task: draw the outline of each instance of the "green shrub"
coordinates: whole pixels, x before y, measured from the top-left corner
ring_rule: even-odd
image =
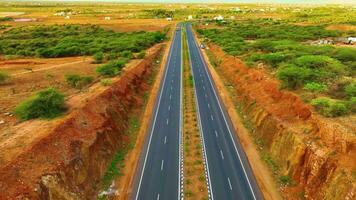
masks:
[[[125,59],[121,59],[114,61],[110,61],[110,62],[104,65],[97,67],[96,70],[100,75],[107,76],[111,77],[119,74],[127,62],[127,60]]]
[[[5,83],[10,77],[6,72],[0,71],[0,84]]]
[[[143,49],[142,51],[140,51],[137,55],[138,60],[139,59],[143,59],[145,57],[146,53]]]
[[[65,111],[64,102],[65,104],[64,95],[60,93],[56,90],[52,88],[48,88],[39,92],[35,95],[26,100],[16,107],[15,111],[15,115],[22,120],[27,120],[37,118],[53,118],[59,116]]]
[[[0,21],[13,21],[13,18],[9,17],[0,17]]]
[[[351,98],[354,97],[356,97],[356,83],[351,83],[347,85],[346,85],[344,89],[346,95]]]
[[[120,56],[121,57],[130,59],[133,58],[133,55],[131,51],[126,50],[124,51],[123,51],[119,54]]]
[[[318,79],[318,71],[303,67],[298,67],[294,65],[285,65],[283,66],[282,66],[278,69],[277,74],[278,79],[282,81],[282,86],[291,89],[295,89],[303,86],[305,83],[314,81]]]
[[[338,61],[334,59],[327,56],[313,55],[305,55],[307,56],[302,56],[296,59],[294,63],[298,66],[303,67],[305,67],[315,69],[323,70],[323,72],[332,75],[337,75],[341,74],[345,72],[345,66]]]
[[[97,52],[99,53],[94,54],[94,63],[98,64],[103,62],[104,56],[103,52]]]
[[[108,86],[112,84],[112,80],[108,79],[101,79],[101,81],[100,81],[103,86]]]
[[[335,55],[332,57],[334,57],[340,60],[345,62],[350,61],[356,61],[356,49],[348,48],[341,48],[337,50]]]
[[[71,86],[71,87],[78,88],[82,88],[87,85],[93,82],[94,78],[90,76],[81,76],[77,74],[69,74],[65,76],[65,77],[67,84]]]
[[[292,184],[292,181],[290,177],[288,176],[280,176],[279,179],[279,183],[284,186],[288,186]]]
[[[326,85],[322,83],[311,82],[306,84],[305,83],[304,89],[307,90],[314,92],[324,92],[328,90],[326,89],[328,89]]]
[[[348,109],[346,104],[345,103],[340,101],[327,98],[318,98],[312,100],[311,103],[316,109],[318,112],[324,116],[329,117],[336,117],[344,115],[349,113],[349,109]]]
[[[258,60],[260,60],[268,64],[273,67],[275,67],[280,63],[288,59],[288,56],[281,52],[276,52],[278,53],[274,53],[264,54],[259,56]]]

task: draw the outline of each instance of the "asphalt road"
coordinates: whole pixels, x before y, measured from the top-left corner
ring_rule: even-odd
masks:
[[[187,24],[187,37],[194,81],[200,126],[202,133],[207,163],[210,197],[211,199],[222,200],[245,200],[263,199],[260,192],[248,161],[234,130],[230,120],[216,93],[216,89],[207,70],[207,66],[193,35],[191,26]]]
[[[133,191],[132,199],[141,200],[169,200],[180,199],[181,191],[181,160],[182,158],[180,144],[181,144],[182,102],[182,41],[180,25],[178,25],[175,33],[166,65],[164,78],[162,82],[158,99],[151,127],[149,131],[147,142],[143,150],[143,154],[139,162],[137,179]]]

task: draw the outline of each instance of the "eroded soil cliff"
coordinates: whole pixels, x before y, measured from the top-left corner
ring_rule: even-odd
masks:
[[[356,137],[353,130],[329,119],[324,118],[314,113],[312,108],[306,104],[294,93],[279,89],[279,82],[263,69],[249,68],[237,58],[227,55],[217,46],[210,44],[210,59],[216,64],[216,69],[226,82],[235,99],[236,105],[245,123],[261,151],[263,159],[271,166],[276,178],[288,183],[289,187],[281,187],[284,195],[287,199],[354,199],[356,185],[355,176],[356,164],[355,160],[356,154]]]
[[[137,65],[128,69],[109,87],[84,100],[80,107],[75,109],[68,115],[52,123],[53,127],[46,136],[32,143],[20,154],[4,163],[0,168],[0,199],[96,199],[96,195],[101,185],[102,178],[108,167],[115,152],[129,144],[129,138],[126,134],[131,114],[141,110],[144,103],[144,96],[149,90],[148,80],[152,71],[152,63],[158,56],[162,46]]]

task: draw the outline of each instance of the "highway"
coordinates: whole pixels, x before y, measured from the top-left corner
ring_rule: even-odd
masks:
[[[252,200],[263,199],[255,179],[248,161],[234,130],[226,111],[217,95],[215,86],[207,69],[205,61],[195,40],[190,23],[187,27],[187,36],[189,52],[195,88],[198,116],[200,123],[200,129],[202,133],[207,163],[207,175],[210,199],[223,200]]]
[[[142,200],[169,200],[180,199],[182,194],[182,184],[181,180],[182,174],[181,170],[182,160],[181,142],[182,140],[182,63],[182,38],[180,25],[178,25],[173,38],[165,69],[163,80],[160,87],[158,99],[155,106],[155,111],[151,127],[148,131],[147,141],[143,148],[142,155],[138,165],[137,173],[137,177],[134,183],[133,191],[131,199]]]

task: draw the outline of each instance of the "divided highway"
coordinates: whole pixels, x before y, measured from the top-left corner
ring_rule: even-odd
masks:
[[[181,25],[178,25],[174,35],[165,69],[165,74],[161,86],[158,99],[155,106],[156,113],[154,114],[151,129],[149,131],[147,142],[143,150],[143,154],[139,163],[137,179],[133,191],[132,199],[139,200],[169,200],[180,199],[181,195],[181,167],[182,153],[181,149],[182,107],[182,44]]]
[[[263,199],[245,154],[236,135],[230,120],[216,93],[216,89],[212,81],[203,57],[195,40],[190,23],[187,26],[187,36],[190,59],[194,81],[200,126],[202,132],[203,140],[207,162],[207,176],[209,184],[210,199],[223,200],[252,200]]]

